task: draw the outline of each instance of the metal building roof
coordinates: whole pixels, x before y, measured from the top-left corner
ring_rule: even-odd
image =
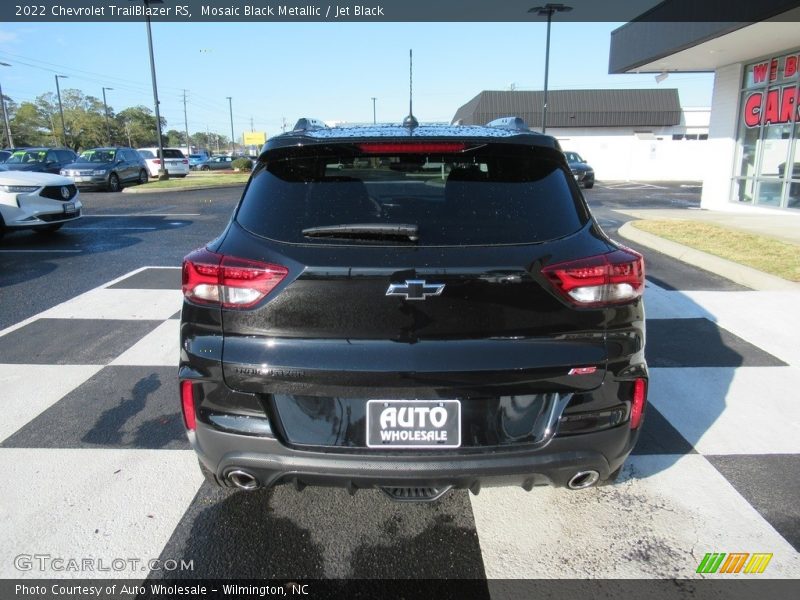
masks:
[[[551,90],[548,94],[547,127],[613,127],[672,126],[680,124],[681,114],[678,89],[623,89],[619,90],[597,89],[571,90]],[[466,125],[482,125],[497,118],[508,116],[520,116],[534,129],[539,128],[542,121],[542,110],[544,95],[542,91],[514,91],[483,91],[458,109],[453,119],[454,123],[460,120]]]

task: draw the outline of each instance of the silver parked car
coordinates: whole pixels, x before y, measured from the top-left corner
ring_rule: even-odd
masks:
[[[79,188],[88,188],[103,189],[110,192],[118,192],[125,183],[133,183],[144,184],[149,180],[146,161],[133,148],[109,148],[96,148],[83,151],[75,162],[67,165],[61,169],[60,174],[73,179]]]

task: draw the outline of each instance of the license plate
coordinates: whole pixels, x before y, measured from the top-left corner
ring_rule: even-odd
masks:
[[[63,204],[63,212],[67,214],[75,213],[76,211],[75,204],[72,202],[68,202]]]
[[[368,400],[367,405],[367,447],[374,448],[458,448],[461,444],[460,434],[461,428],[460,423],[461,413],[459,400]]]
[[[89,176],[77,176],[73,178],[75,182],[87,182],[91,181],[91,177]]]

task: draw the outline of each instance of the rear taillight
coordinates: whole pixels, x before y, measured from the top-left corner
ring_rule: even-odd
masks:
[[[157,165],[159,165],[161,164],[161,160],[157,158],[155,159],[153,159],[153,163]]]
[[[590,307],[599,307],[630,302],[642,296],[644,289],[644,266],[643,257],[633,250],[626,248],[605,254],[552,265],[544,268],[542,272],[562,295],[573,304]]]
[[[195,430],[196,426],[195,407],[193,389],[193,383],[190,381],[181,381],[181,391],[182,409],[185,427],[189,430]]]
[[[225,308],[250,308],[267,296],[288,274],[288,270],[282,266],[217,254],[204,249],[198,249],[186,257],[183,262],[182,287],[184,297],[193,302],[203,304],[220,305]]]
[[[647,382],[644,378],[635,379],[633,390],[633,394],[631,407],[630,426],[631,429],[635,429],[639,427],[644,411],[646,401],[647,389]]]
[[[186,159],[185,159],[183,160],[182,161],[183,164],[187,164],[190,162]]]

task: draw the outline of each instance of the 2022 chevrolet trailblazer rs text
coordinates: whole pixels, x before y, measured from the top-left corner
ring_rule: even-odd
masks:
[[[282,483],[381,489],[396,500],[434,500],[453,488],[478,490],[490,485],[587,487],[614,479],[637,441],[645,410],[648,375],[644,357],[643,257],[609,239],[594,220],[555,138],[531,132],[519,118],[505,118],[485,126],[425,126],[410,117],[401,125],[331,129],[312,119],[301,119],[293,131],[272,138],[265,146],[231,220],[221,236],[184,258],[181,329],[180,390],[185,427],[207,479],[218,485],[250,490]]]

